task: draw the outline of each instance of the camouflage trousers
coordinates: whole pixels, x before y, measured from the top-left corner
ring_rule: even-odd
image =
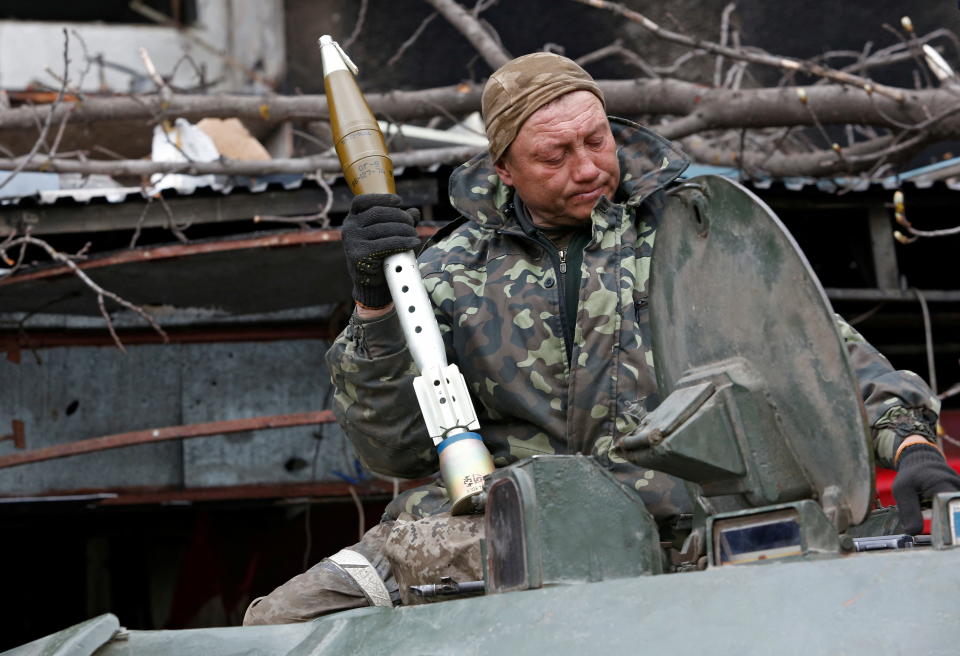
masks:
[[[393,604],[414,604],[421,601],[409,593],[409,586],[439,582],[442,577],[448,576],[459,582],[481,580],[482,576],[479,541],[483,538],[483,515],[453,517],[449,514],[450,502],[440,480],[411,490],[400,495],[388,505],[381,523],[367,532],[360,541],[349,549],[362,555],[376,571]],[[328,558],[251,603],[244,618],[244,625],[289,623],[309,620],[329,613],[370,605],[370,595],[337,564]],[[665,524],[678,515],[691,513],[691,506],[684,484],[679,480],[659,472],[622,464],[610,467],[614,474],[628,487],[637,493],[660,524]]]
[[[410,586],[439,582],[448,576],[458,581],[475,581],[483,578],[479,544],[483,536],[483,515],[451,517],[447,511],[420,518],[401,510],[397,519],[385,518],[381,523],[367,532],[359,542],[347,549],[363,556],[383,583],[382,591],[389,597],[380,601],[371,596],[369,585],[365,588],[336,562],[338,554],[321,562],[277,588],[267,596],[256,599],[249,606],[244,618],[244,625],[289,623],[309,620],[330,613],[377,603],[381,605],[413,605],[423,601],[409,591]],[[397,498],[394,509],[402,509],[413,499],[421,498],[420,490],[412,490]]]
[[[247,609],[243,621],[243,625],[282,624],[307,621],[325,614],[369,605],[368,599],[359,585],[329,558],[325,558],[305,572],[294,577],[265,596],[254,599]],[[364,556],[376,570],[391,597],[399,597],[389,564],[383,552],[383,544],[394,522],[382,522],[364,535],[360,542],[352,546],[352,550]]]

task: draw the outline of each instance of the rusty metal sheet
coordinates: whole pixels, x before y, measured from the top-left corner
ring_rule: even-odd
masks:
[[[149,308],[200,309],[212,314],[231,315],[263,313],[350,300],[350,285],[342,250],[339,229],[263,233],[219,240],[140,248],[93,257],[80,263],[80,267],[99,285],[136,304]],[[95,295],[66,266],[48,266],[0,280],[0,308],[5,312],[42,312],[53,314],[100,315]],[[434,227],[421,227],[420,234],[424,238],[436,231]]]
[[[12,418],[23,422],[24,450],[18,449],[12,441],[0,441],[0,457],[34,449],[63,445],[76,440],[126,431],[181,423],[179,394],[181,370],[178,347],[144,346],[129,348],[126,356],[114,348],[56,348],[43,351],[41,358],[26,357],[18,364],[0,359],[0,375],[4,382],[4,393],[0,395],[0,423],[6,430]],[[49,462],[31,464],[0,470],[0,495],[34,495],[72,488],[142,484],[173,486],[182,484],[181,446],[176,442],[162,442]]]
[[[169,344],[242,342],[261,341],[266,342],[303,339],[314,340],[318,339],[331,340],[335,338],[338,331],[334,322],[301,322],[288,324],[272,324],[268,326],[248,325],[217,327],[165,328]],[[8,362],[20,363],[24,352],[61,347],[115,346],[115,342],[107,330],[37,330],[31,329],[17,332],[0,332],[0,352],[5,352]],[[153,329],[117,330],[120,340],[126,346],[164,343],[163,337]]]
[[[257,430],[268,430],[291,426],[317,425],[336,421],[331,410],[276,415],[175,426],[161,427],[85,439],[54,446],[11,453],[0,457],[0,469],[29,463],[45,461],[143,444]],[[22,434],[23,423],[19,422]]]
[[[273,485],[319,481],[362,482],[367,478],[354,467],[354,456],[336,424],[288,426],[269,430],[255,430],[271,421],[262,417],[303,413],[308,421],[329,417],[329,376],[323,358],[329,343],[321,339],[129,346],[125,355],[112,347],[49,348],[21,359],[20,364],[0,359],[0,374],[5,382],[5,394],[0,395],[0,423],[10,427],[11,417],[23,422],[25,449],[18,449],[12,440],[0,441],[0,460],[31,450],[52,448],[54,454],[146,440],[156,427],[195,426],[162,430],[159,437],[212,432],[219,428],[236,432],[193,440],[141,444],[0,469],[0,496],[29,496],[84,489],[90,491],[146,486],[161,489],[264,484]]]
[[[332,389],[324,360],[327,344],[321,341],[284,342],[282,352],[270,343],[183,345],[184,362],[190,362],[180,389],[183,421],[195,423],[329,408],[332,404]],[[323,480],[361,480],[364,475],[356,470],[354,453],[338,424],[330,423],[320,426],[297,426],[265,432],[252,431],[183,442],[183,474],[185,487],[197,487],[304,482]]]

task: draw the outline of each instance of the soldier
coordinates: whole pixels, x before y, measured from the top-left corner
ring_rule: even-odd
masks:
[[[462,216],[440,231],[419,255],[420,269],[447,347],[448,360],[458,364],[471,390],[486,444],[499,468],[535,454],[593,453],[640,495],[663,527],[691,506],[680,481],[630,464],[610,455],[610,444],[637,427],[638,416],[658,405],[646,305],[649,263],[666,192],[689,163],[674,145],[642,126],[606,116],[603,94],[591,77],[571,60],[549,53],[534,53],[509,62],[491,76],[483,91],[482,108],[490,149],[459,167],[450,178],[450,200]],[[428,476],[437,471],[437,456],[421,419],[411,380],[417,373],[408,353],[382,270],[383,257],[417,247],[416,210],[403,210],[397,195],[363,195],[355,198],[342,231],[357,310],[326,356],[336,389],[334,411],[365,464],[379,474],[410,478]],[[291,622],[398,596],[384,545],[407,520],[437,517],[433,529],[452,542],[476,540],[477,522],[448,520],[449,501],[438,484],[406,493],[388,506],[383,523],[368,532],[358,545],[321,563],[250,605],[244,624]],[[948,466],[933,442],[939,402],[916,374],[897,371],[851,327],[837,319],[862,390],[879,463],[899,470],[894,488],[908,531],[922,529],[918,498],[943,490],[960,489],[960,479]]]

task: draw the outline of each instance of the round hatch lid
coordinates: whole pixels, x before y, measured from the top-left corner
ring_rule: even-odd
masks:
[[[856,524],[866,516],[872,499],[874,474],[867,422],[857,383],[826,296],[800,249],[780,221],[762,201],[739,184],[718,176],[699,176],[670,193],[656,235],[651,266],[649,302],[655,369],[662,399],[667,397],[686,370],[738,356],[749,361],[754,372],[761,376],[783,427],[783,434],[766,436],[761,446],[768,449],[790,449],[805,472],[819,500],[830,486],[832,502]]]

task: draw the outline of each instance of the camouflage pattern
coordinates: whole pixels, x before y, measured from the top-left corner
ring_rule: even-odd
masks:
[[[921,377],[911,371],[894,369],[887,359],[865,340],[862,335],[840,317],[835,317],[847,349],[848,356],[859,381],[869,423],[872,429],[877,465],[894,469],[893,459],[897,449],[903,440],[910,435],[920,435],[935,443],[935,429],[941,405],[940,401]]]
[[[438,475],[432,483],[407,490],[396,497],[387,505],[383,516],[384,520],[414,521],[438,514],[450,512],[452,505],[451,501],[446,492],[442,479]]]
[[[603,197],[592,212],[591,240],[585,248],[580,273],[580,295],[571,358],[564,347],[558,276],[541,245],[522,231],[513,211],[513,190],[500,183],[488,154],[480,155],[459,167],[450,180],[451,201],[464,217],[421,252],[420,267],[452,362],[457,362],[469,385],[481,425],[481,433],[499,468],[533,454],[595,453],[626,483],[639,492],[653,514],[660,519],[689,509],[685,487],[676,479],[605,456],[614,439],[635,429],[644,414],[658,405],[647,313],[647,283],[653,243],[666,187],[682,173],[688,160],[668,142],[641,126],[611,118],[622,174],[617,203]],[[368,323],[354,318],[326,356],[336,390],[334,411],[365,463],[376,471],[392,476],[419,477],[436,472],[436,455],[422,421],[410,381],[417,372],[406,349],[396,315],[390,314]],[[937,408],[928,389],[916,375],[896,371],[849,326],[839,323],[863,391],[881,464],[891,461],[897,435],[909,431],[931,436]]]
[[[349,548],[362,554],[375,568],[395,603],[415,604],[423,601],[409,592],[408,586],[438,582],[446,575],[459,582],[482,580],[483,576],[479,542],[483,537],[483,515],[452,517],[449,513],[450,504],[441,487],[422,486],[425,491],[412,490],[397,498],[387,510],[394,518],[384,520],[364,534],[361,541]],[[248,608],[243,621],[243,625],[283,624],[306,621],[331,613],[370,605],[367,597],[353,579],[326,558],[307,571],[291,579],[265,596],[255,599]]]
[[[268,595],[254,599],[246,611],[243,621],[243,625],[283,624],[307,621],[330,613],[369,605],[367,598],[356,582],[328,559],[324,559],[305,572],[291,579],[275,589]],[[391,565],[383,553],[383,545],[396,522],[383,521],[364,535],[360,542],[350,547],[364,556],[377,571],[395,602],[399,599],[399,592],[391,571]]]
[[[602,199],[593,210],[591,240],[585,248],[581,272],[581,293],[570,361],[563,346],[558,276],[542,247],[522,231],[513,212],[512,189],[500,183],[488,155],[479,155],[459,168],[451,178],[451,202],[467,219],[422,252],[419,265],[452,361],[458,364],[473,394],[483,437],[498,467],[534,454],[590,453],[599,438],[611,438],[635,427],[628,411],[642,399],[651,408],[657,403],[647,327],[646,286],[661,191],[687,167],[687,159],[673,145],[642,127],[613,118],[612,124],[619,146],[622,204]],[[410,381],[417,372],[403,342],[396,316],[392,314],[367,322],[354,318],[327,355],[336,390],[334,410],[365,463],[376,471],[395,476],[418,477],[436,472],[436,455],[423,425]],[[672,516],[689,508],[686,492],[681,481],[624,463],[613,463],[658,517]]]
[[[538,109],[565,94],[579,90],[589,91],[598,97],[605,108],[605,100],[602,91],[590,75],[572,60],[557,54],[546,52],[536,52],[513,59],[502,66],[489,77],[484,87],[481,103],[491,159],[496,162],[514,140],[524,122]]]
[[[480,542],[484,534],[483,515],[451,516],[446,513],[414,521],[395,523],[386,541],[384,552],[391,565],[404,606],[428,602],[408,591],[411,585],[433,584],[440,582],[443,577],[449,577],[458,582],[483,580],[483,568],[481,560]],[[434,600],[447,600],[455,597],[445,596]]]

